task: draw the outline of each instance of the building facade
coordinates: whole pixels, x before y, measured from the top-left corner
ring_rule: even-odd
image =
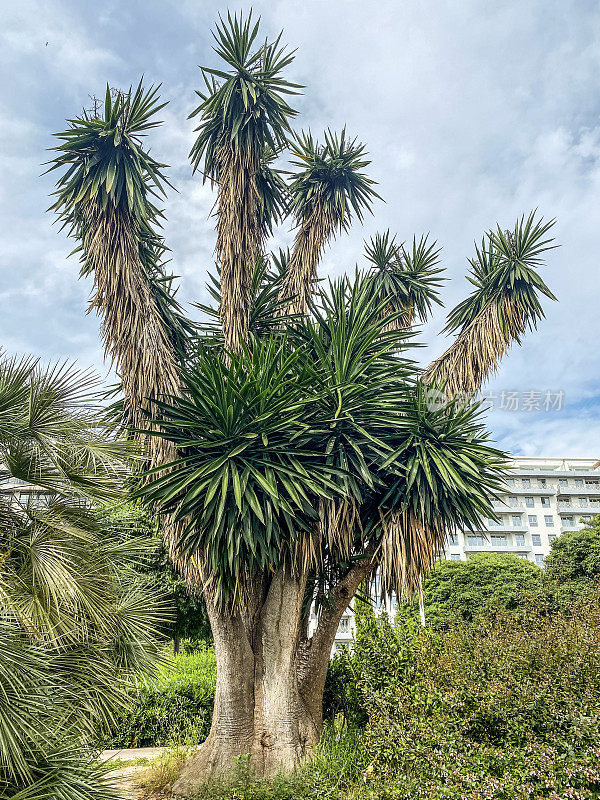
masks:
[[[510,553],[533,562],[542,567],[551,547],[552,541],[563,532],[578,529],[600,512],[600,462],[594,459],[530,458],[514,458],[504,491],[493,505],[497,520],[488,519],[480,531],[467,532],[457,531],[451,536],[442,557],[453,560],[465,560],[475,553]],[[353,611],[350,607],[343,615],[336,637],[334,652],[350,644],[354,638],[355,628]],[[376,610],[386,609],[391,616],[395,613],[396,600],[383,602],[375,584],[374,601]],[[311,626],[316,627],[317,620],[313,616]]]
[[[506,490],[494,505],[497,520],[488,519],[483,529],[475,532],[457,532],[449,539],[444,556],[454,560],[465,560],[472,554],[481,552],[512,553],[542,566],[554,539],[563,532],[580,528],[595,515],[600,513],[600,470],[595,459],[515,458],[506,486]]]

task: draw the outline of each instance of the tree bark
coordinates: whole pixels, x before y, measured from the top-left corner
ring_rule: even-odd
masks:
[[[322,700],[329,659],[339,620],[359,585],[373,565],[370,559],[365,559],[346,576],[334,590],[334,606],[323,614],[313,637],[308,638],[302,610],[306,587],[306,575],[295,576],[284,570],[259,587],[250,607],[241,612],[227,613],[206,602],[214,638],[217,664],[217,682],[211,731],[205,743],[185,765],[173,789],[175,794],[190,796],[203,783],[231,772],[240,756],[248,757],[250,769],[258,775],[268,777],[297,768],[306,758],[318,740],[322,729]]]

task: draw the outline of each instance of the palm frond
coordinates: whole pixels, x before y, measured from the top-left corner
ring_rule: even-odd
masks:
[[[165,610],[147,590],[126,589],[123,577],[123,556],[100,533],[93,503],[123,497],[136,453],[131,443],[121,442],[112,429],[104,427],[100,393],[94,378],[64,363],[45,368],[35,359],[0,356],[0,674],[0,793],[12,797],[45,797],[54,800],[115,797],[114,791],[91,758],[90,742],[114,723],[116,713],[126,702],[122,678],[131,671],[150,672],[157,659],[161,642],[156,632],[165,619]]]
[[[290,173],[289,192],[289,210],[294,216],[298,226],[291,258],[288,263],[280,297],[288,303],[287,313],[304,314],[315,287],[318,264],[327,242],[340,231],[349,229],[353,216],[362,221],[364,213],[370,209],[373,199],[379,197],[373,187],[375,182],[362,171],[370,164],[364,146],[355,139],[349,140],[344,129],[339,135],[327,130],[325,134],[325,144],[321,145],[308,133],[297,134],[292,143],[293,165],[300,169],[295,173]]]
[[[496,369],[500,361],[513,343],[520,343],[525,332],[535,328],[544,314],[539,295],[556,300],[537,271],[543,262],[542,255],[556,246],[548,233],[556,221],[545,222],[533,211],[527,218],[521,217],[516,223],[512,231],[503,231],[500,227],[487,233],[480,247],[476,247],[476,257],[470,261],[472,267],[470,281],[476,287],[470,296],[453,309],[448,316],[447,331],[458,332],[455,340],[442,356],[431,364],[425,374],[425,380],[441,385],[448,396],[453,397],[460,393],[475,393]]]

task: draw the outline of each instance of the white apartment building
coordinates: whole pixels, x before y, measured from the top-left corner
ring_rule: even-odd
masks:
[[[510,553],[533,562],[542,567],[553,540],[563,532],[580,528],[595,515],[600,514],[600,463],[595,459],[523,458],[518,457],[513,459],[505,490],[493,505],[498,520],[488,519],[480,531],[468,532],[458,531],[450,539],[442,557],[454,560],[466,560],[474,553]],[[350,644],[354,637],[355,627],[353,610],[349,607],[342,618],[336,637],[334,652]],[[375,589],[374,601],[376,610],[385,608],[392,617],[397,603],[393,600],[383,603]],[[316,628],[316,618],[311,620],[311,625]]]
[[[449,541],[444,556],[454,560],[466,560],[471,554],[480,552],[512,553],[542,566],[554,539],[563,532],[580,528],[595,515],[600,513],[600,463],[595,459],[514,458],[505,491],[494,505],[497,520],[488,519],[483,529],[475,532],[456,532]]]

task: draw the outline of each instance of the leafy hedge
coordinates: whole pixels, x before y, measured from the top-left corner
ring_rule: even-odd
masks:
[[[191,654],[181,654],[171,658],[161,668],[157,677],[152,683],[133,686],[129,689],[131,700],[131,707],[116,720],[115,734],[102,744],[108,748],[158,746],[176,744],[195,744],[204,740],[209,732],[215,693],[216,667],[214,651],[207,647]]]
[[[600,606],[597,598],[552,615],[534,611],[520,618],[507,614],[468,623],[463,621],[446,630],[423,629],[405,622],[396,626],[385,617],[377,621],[367,610],[360,613],[355,653],[335,658],[329,676],[343,692],[327,699],[329,715],[343,714],[352,725],[363,725],[363,740],[355,761],[364,763],[363,780],[374,789],[373,797],[418,798],[425,800],[481,800],[485,798],[548,798],[555,800],[600,797]]]

